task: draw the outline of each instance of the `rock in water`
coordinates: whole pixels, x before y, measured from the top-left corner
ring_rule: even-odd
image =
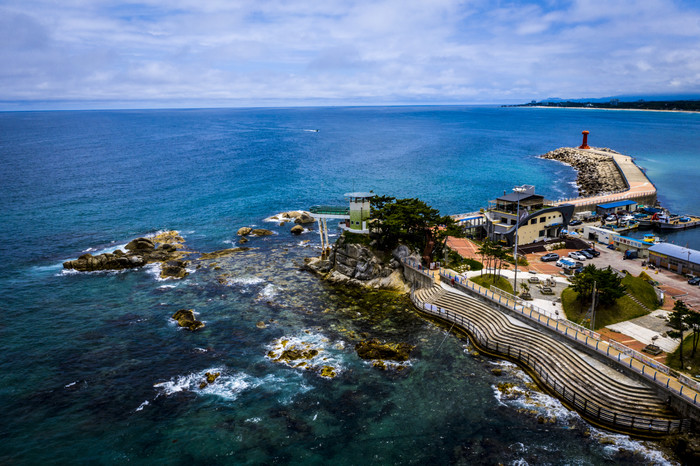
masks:
[[[252,235],[259,236],[268,236],[273,234],[273,232],[269,230],[265,229],[253,229],[251,232]]]
[[[206,371],[205,376],[205,380],[200,383],[199,388],[200,389],[202,389],[211,384],[220,376],[220,372],[211,373]]]
[[[155,244],[151,239],[142,237],[133,240],[124,247],[129,251],[134,252],[140,251],[138,252],[145,251],[153,251],[155,248]]]
[[[245,248],[239,247],[237,248],[231,248],[212,252],[208,253],[201,253],[200,259],[206,260],[210,259],[214,259],[222,257],[228,256],[235,253],[249,250],[251,248]]]
[[[186,268],[187,262],[180,260],[172,260],[164,263],[161,270],[160,277],[164,279],[167,278],[172,278],[181,279],[188,275]]]
[[[248,227],[242,227],[238,230],[237,235],[240,236],[245,236],[251,233],[252,232],[252,228]]]
[[[152,239],[141,237],[133,240],[125,246],[127,253],[117,249],[112,253],[106,253],[95,256],[84,254],[76,260],[64,262],[64,268],[80,271],[119,270],[141,267],[149,263],[160,262],[164,264],[163,269],[177,265],[177,268],[171,268],[169,272],[164,272],[163,277],[182,278],[188,274],[184,269],[185,262],[178,260],[190,253],[177,250],[182,244],[159,243],[158,248]],[[164,236],[160,239],[175,237],[181,239],[176,232],[167,232],[167,236]],[[170,264],[169,261],[177,261],[177,264]]]
[[[309,214],[305,212],[302,212],[300,216],[296,218],[295,218],[294,222],[298,224],[306,224],[315,222],[315,219]]]
[[[303,233],[304,229],[301,225],[295,225],[295,226],[290,229],[292,230],[290,230],[292,234],[299,235],[302,233]]]
[[[377,338],[367,340],[357,343],[355,348],[359,357],[363,359],[370,360],[380,359],[383,360],[390,360],[402,362],[409,360],[410,352],[416,347],[405,342],[395,343],[381,343]]]
[[[179,309],[172,317],[172,319],[176,320],[179,326],[186,328],[192,331],[202,328],[205,326],[203,322],[196,320],[194,314],[193,310],[183,309]]]

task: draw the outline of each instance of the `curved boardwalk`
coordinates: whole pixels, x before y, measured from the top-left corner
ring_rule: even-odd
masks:
[[[513,324],[503,313],[475,299],[459,293],[446,290],[436,285],[430,288],[417,289],[413,295],[414,301],[423,311],[441,319],[455,323],[468,332],[477,346],[484,351],[516,360],[538,379],[540,384],[563,400],[568,406],[575,409],[591,422],[619,431],[641,435],[658,435],[681,430],[685,427],[683,421],[660,400],[655,390],[648,387],[626,383],[595,368],[588,363],[572,348],[537,330]]]

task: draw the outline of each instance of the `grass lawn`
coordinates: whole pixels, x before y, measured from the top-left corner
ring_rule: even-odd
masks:
[[[614,304],[610,306],[599,306],[596,308],[595,325],[595,329],[599,329],[608,325],[628,320],[648,314],[648,312],[641,307],[627,296],[623,296]],[[578,294],[570,288],[566,288],[561,295],[562,306],[568,319],[587,327],[591,324],[587,320],[584,322],[589,305],[583,307],[577,299]]]
[[[669,367],[680,370],[694,376],[700,374],[700,344],[696,351],[695,356],[691,358],[692,346],[692,332],[689,331],[683,342],[684,367],[680,367],[680,346],[675,352],[671,353],[667,356],[666,363]]]
[[[476,271],[483,269],[482,263],[474,259],[464,258],[455,251],[450,250],[448,256],[448,261],[446,267],[455,271],[461,273],[471,270]]]
[[[628,274],[622,279],[622,284],[626,286],[627,292],[634,296],[647,307],[653,310],[659,307],[658,299],[653,286],[647,281],[649,278],[643,271],[638,278]]]
[[[498,288],[507,292],[513,294],[513,289],[510,281],[503,277],[499,277],[495,283],[494,282],[495,275],[491,274],[485,274],[481,276],[477,276],[470,278],[470,280],[486,288],[490,288],[493,284]]]

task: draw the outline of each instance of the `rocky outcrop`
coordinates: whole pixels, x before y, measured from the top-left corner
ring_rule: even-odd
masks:
[[[194,311],[190,309],[179,309],[172,317],[172,319],[176,320],[179,326],[193,331],[205,327],[204,323],[200,321],[195,318]]]
[[[219,376],[220,376],[220,372],[206,372],[205,375],[205,380],[202,381],[199,386],[199,389],[203,389],[207,386],[214,383]]]
[[[292,211],[282,212],[273,216],[267,218],[266,221],[272,221],[285,223],[286,222],[293,222],[297,224],[304,224],[313,223],[315,220],[308,211]]]
[[[250,227],[242,227],[237,231],[237,235],[240,236],[245,236],[251,233],[253,229]]]
[[[200,255],[200,259],[203,260],[215,259],[232,255],[233,254],[249,250],[251,248],[243,247],[239,247],[235,248],[231,248],[212,252],[208,253],[203,253]]]
[[[375,338],[357,343],[355,347],[357,353],[360,358],[367,360],[387,360],[403,362],[408,360],[410,356],[410,352],[416,347],[405,342],[395,343],[383,343],[379,340]]]
[[[188,262],[180,260],[171,260],[163,263],[161,269],[160,277],[164,279],[171,278],[177,279],[181,279],[185,277],[189,274],[186,269]]]
[[[273,232],[269,230],[265,229],[253,229],[251,232],[252,235],[257,236],[266,236],[273,235]]]
[[[306,268],[322,276],[326,279],[335,283],[405,292],[408,292],[410,288],[404,280],[400,262],[401,255],[407,255],[411,252],[404,246],[394,251],[395,255],[385,255],[374,252],[370,247],[360,244],[349,242],[343,234],[334,245],[329,255],[307,260]]]
[[[303,234],[304,228],[300,225],[295,225],[295,226],[291,228],[290,232],[295,235],[300,235],[302,232]]]
[[[78,259],[64,262],[64,268],[83,272],[130,269],[140,267],[150,263],[158,262],[163,263],[163,270],[169,269],[163,277],[183,278],[187,274],[185,270],[187,262],[180,260],[190,252],[180,251],[182,239],[177,232],[172,231],[159,234],[153,237],[142,237],[134,239],[125,246],[126,252],[118,249],[111,253],[105,253],[94,256],[90,254],[81,255]],[[164,241],[174,241],[169,243]]]
[[[540,156],[540,158],[556,160],[571,166],[577,171],[577,183],[580,196],[590,196],[627,189],[626,183],[611,156],[601,154],[579,149],[566,147],[554,150]],[[608,149],[601,149],[595,148],[596,150],[615,153]]]

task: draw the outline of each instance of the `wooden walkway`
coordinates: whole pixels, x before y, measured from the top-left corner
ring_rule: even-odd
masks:
[[[670,411],[664,401],[657,394],[658,387],[697,409],[699,400],[698,392],[667,372],[667,368],[650,358],[645,357],[618,343],[606,341],[597,334],[567,321],[552,319],[515,301],[442,271],[443,284],[415,291],[412,295],[415,304],[422,311],[444,320],[457,324],[468,332],[482,350],[517,361],[536,377],[543,386],[590,421],[621,432],[653,436],[686,429],[689,423]],[[643,376],[656,389],[628,386],[590,366],[570,347],[554,339],[548,332],[553,332],[571,341],[572,346],[584,346],[596,352],[601,356]],[[532,323],[533,330],[513,325],[499,308],[519,313]],[[444,290],[450,282],[456,291]],[[478,296],[482,301],[467,296],[464,292]]]

